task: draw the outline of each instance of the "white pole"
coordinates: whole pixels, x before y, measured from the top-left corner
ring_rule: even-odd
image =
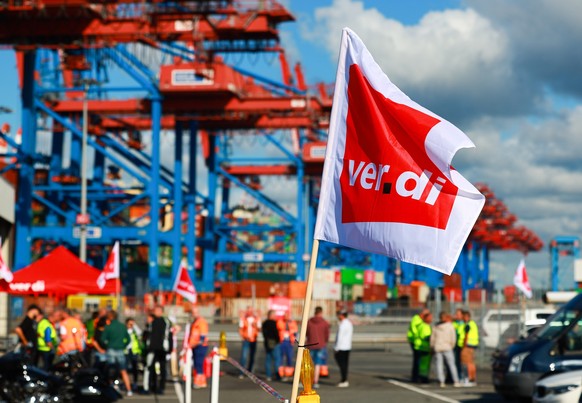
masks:
[[[85,93],[83,99],[82,122],[82,138],[81,161],[81,190],[80,213],[84,220],[87,213],[87,148],[88,126],[88,102],[87,98],[88,94],[88,83],[86,82],[84,86]],[[79,253],[79,258],[82,262],[86,262],[87,254],[86,250],[87,238],[87,226],[84,221],[81,223],[79,240],[80,244]]]
[[[218,349],[214,348],[214,354],[212,358],[212,375],[211,386],[210,403],[218,403],[219,399],[219,390],[220,368],[220,356],[218,353]]]
[[[186,359],[186,364],[185,369],[186,373],[185,390],[185,403],[192,403],[192,349],[188,348],[186,351],[187,356]]]

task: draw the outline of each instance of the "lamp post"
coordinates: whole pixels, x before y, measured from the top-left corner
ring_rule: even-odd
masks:
[[[87,225],[89,222],[89,218],[87,214],[87,151],[88,125],[88,94],[89,86],[97,82],[93,79],[84,79],[80,81],[84,87],[84,93],[82,113],[82,128],[81,163],[81,189],[80,212],[80,217],[77,218],[77,223],[80,224],[80,231],[79,238],[80,242],[79,257],[82,262],[86,262],[87,254]]]

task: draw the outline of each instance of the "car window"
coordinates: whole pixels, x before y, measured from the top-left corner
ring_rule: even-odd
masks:
[[[500,322],[498,321],[507,322],[518,322],[519,320],[519,314],[507,313],[500,313],[502,314],[495,313],[488,318],[488,322]]]
[[[549,318],[552,314],[550,313],[537,313],[536,315],[536,319],[545,319]]]
[[[573,323],[578,321],[580,316],[580,310],[576,309],[564,309],[551,316],[547,319],[546,324],[531,335],[535,337],[548,340],[552,339]]]

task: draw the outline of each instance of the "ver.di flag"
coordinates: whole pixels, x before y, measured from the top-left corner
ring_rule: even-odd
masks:
[[[119,242],[116,242],[110,253],[107,261],[105,266],[102,271],[97,280],[97,284],[100,289],[104,288],[107,280],[119,278],[120,274],[120,261]]]
[[[13,278],[13,274],[5,262],[0,251],[0,279],[4,280],[9,283],[12,282]],[[2,246],[2,240],[0,237],[0,250]]]
[[[196,303],[197,299],[197,292],[188,272],[185,261],[183,260],[180,265],[176,279],[172,290],[181,295],[186,299],[192,303]]]
[[[526,268],[525,262],[522,257],[516,271],[514,278],[514,284],[528,299],[532,298],[532,290],[529,281]]]
[[[315,238],[370,252],[382,254],[407,262],[428,267],[447,274],[452,272],[465,242],[485,202],[484,196],[449,164],[459,149],[474,147],[470,139],[454,125],[414,102],[390,81],[375,61],[358,36],[346,27],[342,35],[335,89],[315,233]]]

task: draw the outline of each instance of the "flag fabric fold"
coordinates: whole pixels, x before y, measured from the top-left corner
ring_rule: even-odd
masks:
[[[173,288],[173,291],[183,296],[187,300],[192,303],[196,303],[197,299],[197,292],[188,272],[186,262],[183,260],[180,265]]]
[[[8,283],[12,282],[13,278],[13,273],[4,261],[0,251],[0,279],[5,281]],[[1,251],[2,244],[2,240],[0,237],[0,249]]]
[[[102,271],[97,280],[97,284],[100,289],[104,288],[107,280],[120,278],[120,259],[119,242],[117,241],[112,249],[110,253],[107,261]]]
[[[514,284],[528,299],[532,299],[532,290],[529,281],[528,277],[524,258],[522,258],[519,263],[514,277]]]
[[[331,119],[314,238],[374,253],[383,254],[407,262],[424,266],[448,274],[452,272],[467,238],[485,202],[484,196],[458,172],[451,167],[452,158],[459,149],[474,147],[470,139],[455,126],[411,100],[386,76],[358,36],[348,28],[344,28],[342,36]]]

